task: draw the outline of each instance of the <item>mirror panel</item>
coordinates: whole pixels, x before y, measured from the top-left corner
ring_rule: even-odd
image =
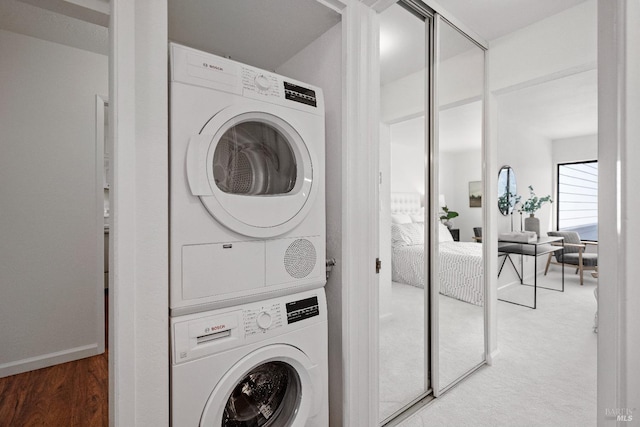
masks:
[[[383,265],[379,278],[379,422],[384,423],[427,394],[428,385],[428,331],[425,320],[428,310],[424,271],[425,237],[425,141],[426,57],[429,22],[401,3],[396,3],[380,13],[380,54],[381,76],[380,170],[383,177],[380,188],[380,255]]]
[[[510,166],[505,165],[500,169],[498,179],[498,207],[502,215],[506,216],[513,213],[517,200],[517,185],[515,173]]]
[[[481,239],[474,238],[474,227],[480,234],[484,221],[482,202],[483,182],[484,50],[438,15],[436,24],[435,127],[432,173],[432,217],[433,243],[432,254],[433,300],[436,332],[436,348],[434,353],[437,382],[433,386],[438,394],[485,361],[485,311],[484,306],[485,290],[483,244]]]

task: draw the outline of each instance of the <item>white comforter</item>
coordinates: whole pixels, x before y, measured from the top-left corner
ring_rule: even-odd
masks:
[[[440,246],[439,270],[440,274],[440,293],[467,302],[478,305],[483,305],[483,273],[482,244],[471,242],[442,242]],[[392,256],[392,280],[418,287],[423,287],[424,281],[424,249],[423,245],[394,246]]]

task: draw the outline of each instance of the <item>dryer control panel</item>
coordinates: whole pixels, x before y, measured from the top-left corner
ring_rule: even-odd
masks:
[[[234,348],[269,339],[294,330],[304,328],[313,323],[326,321],[326,302],[322,289],[246,304],[239,307],[233,307],[172,318],[173,363],[178,364]]]

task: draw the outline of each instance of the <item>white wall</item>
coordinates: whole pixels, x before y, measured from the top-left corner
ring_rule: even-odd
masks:
[[[454,227],[460,230],[460,241],[473,241],[473,227],[483,227],[482,214],[482,208],[469,206],[469,181],[482,181],[482,162],[481,149],[470,151],[440,153],[440,166],[439,170],[440,194],[445,195],[445,200],[449,208],[459,213],[459,217],[453,219]]]
[[[326,285],[329,322],[329,389],[330,424],[338,426],[342,424],[343,399],[342,314],[342,180],[341,172],[342,160],[342,41],[341,24],[337,24],[285,63],[276,69],[276,72],[322,88],[325,99],[326,122],[326,190],[327,258],[335,258],[337,262]]]
[[[552,157],[554,166],[553,170],[555,175],[556,168],[554,167],[559,163],[563,163],[585,161],[598,160],[598,134],[593,134],[569,138],[557,139],[552,141]]]
[[[102,190],[97,194],[97,169],[95,135],[95,94],[107,95],[108,58],[104,56],[10,32],[0,30],[0,109],[0,198],[2,205],[0,212],[0,284],[0,377],[98,353],[105,342],[98,335],[99,328],[103,328],[102,276],[102,214],[96,207],[102,203]]]
[[[489,86],[493,92],[517,86],[530,81],[545,80],[554,75],[595,68],[597,56],[597,17],[595,0],[590,0],[502,37],[491,42],[489,52],[491,64],[489,79]]]

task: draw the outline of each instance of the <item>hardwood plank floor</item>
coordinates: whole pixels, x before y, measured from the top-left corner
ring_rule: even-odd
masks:
[[[108,426],[108,351],[104,354],[0,379],[0,427],[23,427],[40,426],[63,427],[79,427]]]
[[[3,378],[0,378],[0,427],[30,427],[34,426],[61,427],[108,427],[108,347],[104,354]],[[105,337],[108,337],[108,293],[105,288]]]

